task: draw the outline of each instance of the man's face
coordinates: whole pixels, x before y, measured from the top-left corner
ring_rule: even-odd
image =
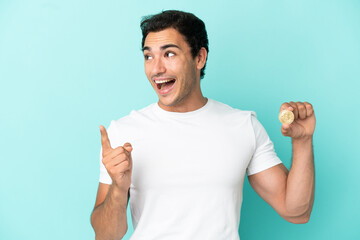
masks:
[[[169,28],[158,32],[150,32],[145,39],[143,51],[145,59],[145,74],[155,90],[159,98],[159,105],[169,109],[174,106],[178,106],[191,101],[191,99],[196,98],[200,91],[200,85],[198,92],[196,81],[200,71],[197,67],[196,62],[197,58],[193,59],[191,54],[191,50],[184,38],[178,31],[172,28]],[[167,83],[160,83],[165,81],[170,81]]]

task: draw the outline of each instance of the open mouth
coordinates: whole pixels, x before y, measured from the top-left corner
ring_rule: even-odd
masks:
[[[173,86],[176,80],[174,79],[168,79],[166,80],[156,80],[154,81],[157,87],[160,92],[167,92],[167,90],[170,90]]]

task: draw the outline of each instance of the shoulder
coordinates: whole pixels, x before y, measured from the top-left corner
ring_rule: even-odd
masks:
[[[127,115],[115,120],[113,120],[112,119],[111,124],[118,128],[124,126],[130,126],[136,124],[140,122],[143,122],[147,120],[152,117],[153,112],[152,111],[153,108],[155,103],[153,103],[141,109],[137,110],[131,110],[131,112]]]
[[[110,124],[107,130],[108,131],[109,139],[117,145],[121,144],[125,140],[129,141],[133,139],[133,136],[137,134],[142,132],[149,124],[149,118],[152,118],[152,110],[153,104],[151,104],[139,110],[131,110],[129,114],[114,120],[111,120]]]
[[[212,100],[213,104],[214,113],[219,116],[223,118],[231,119],[238,122],[243,122],[243,121],[247,122],[251,122],[253,118],[257,118],[256,112],[251,110],[243,110],[215,100]]]

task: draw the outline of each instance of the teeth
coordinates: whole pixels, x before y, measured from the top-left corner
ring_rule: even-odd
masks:
[[[175,79],[169,79],[167,80],[155,80],[156,85],[157,84],[164,83],[174,80]]]

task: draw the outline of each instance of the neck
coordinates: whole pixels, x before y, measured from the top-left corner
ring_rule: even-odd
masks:
[[[159,101],[158,104],[161,108],[167,111],[174,112],[187,112],[194,111],[202,107],[207,103],[208,99],[206,98],[201,94],[202,95],[194,99],[193,97],[192,99],[188,98],[187,100],[183,99],[180,103],[177,104],[172,106],[168,106],[163,104]]]

